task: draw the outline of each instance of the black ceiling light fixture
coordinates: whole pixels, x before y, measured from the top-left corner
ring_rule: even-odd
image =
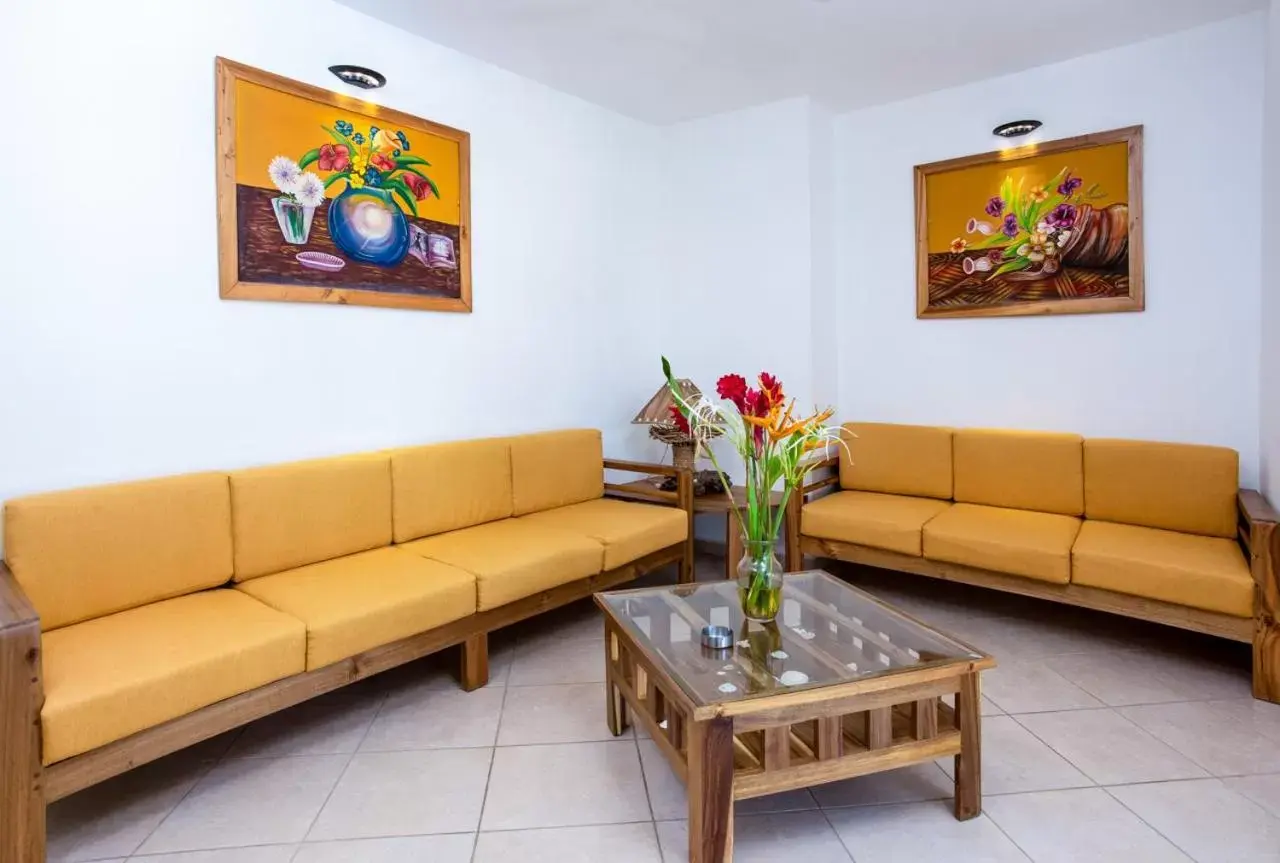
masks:
[[[1032,119],[1027,119],[1003,123],[992,130],[994,135],[1006,138],[1012,138],[1024,136],[1038,129],[1043,125],[1041,121]]]
[[[329,71],[346,83],[364,89],[375,89],[386,85],[386,77],[375,70],[366,67],[344,64],[329,66]]]

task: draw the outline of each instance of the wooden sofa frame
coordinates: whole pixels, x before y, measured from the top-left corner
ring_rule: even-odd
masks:
[[[675,476],[677,491],[654,490],[645,500],[684,509],[690,527],[687,539],[618,568],[566,584],[342,660],[331,665],[287,677],[46,767],[42,766],[41,719],[43,696],[41,669],[41,629],[38,614],[5,564],[0,561],[0,863],[42,863],[45,859],[45,815],[46,805],[141,765],[354,682],[454,646],[461,645],[460,681],[468,692],[488,682],[488,633],[632,580],[653,570],[676,562],[681,582],[693,581],[693,493],[690,473],[669,466],[605,459],[604,470]],[[605,483],[606,496],[618,486]]]
[[[1077,584],[1060,585],[954,563],[943,562],[863,545],[804,535],[801,530],[801,508],[812,496],[829,489],[839,489],[838,455],[813,463],[810,473],[834,469],[838,472],[809,483],[790,497],[786,519],[787,545],[786,571],[802,570],[805,555],[921,575],[1094,609],[1253,644],[1252,689],[1255,698],[1280,704],[1280,530],[1276,529],[1280,516],[1259,492],[1242,488],[1238,494],[1238,541],[1250,566],[1255,585],[1254,614],[1252,620]]]

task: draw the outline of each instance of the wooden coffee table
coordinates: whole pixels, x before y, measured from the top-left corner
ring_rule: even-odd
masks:
[[[689,790],[689,863],[726,863],[732,859],[733,801],[831,782],[955,755],[955,817],[964,820],[981,813],[979,673],[996,665],[993,659],[821,571],[787,574],[778,621],[765,626],[744,621],[734,582],[712,582],[597,594],[595,600],[605,613],[608,722],[613,735],[624,734],[634,716],[647,730]],[[700,629],[709,623],[731,627],[736,644],[718,652],[701,646]],[[954,710],[942,697],[955,696]]]

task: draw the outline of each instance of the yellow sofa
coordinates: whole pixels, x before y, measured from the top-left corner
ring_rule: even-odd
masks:
[[[1256,491],[1238,489],[1238,453],[1221,447],[1108,439],[1086,439],[1070,434],[849,422],[839,454],[813,467],[839,470],[837,475],[810,482],[792,500],[788,517],[790,570],[800,569],[806,554],[990,587],[1165,623],[1254,644],[1254,696],[1280,704],[1280,539],[1276,513]]]
[[[605,499],[605,470],[677,474],[669,467],[604,460],[598,431],[570,430],[498,439],[455,442],[236,471],[207,473],[38,495],[6,502],[4,513],[5,564],[0,565],[0,854],[0,860],[43,860],[44,804],[141,763],[355,680],[452,645],[463,645],[462,684],[469,690],[487,681],[487,632],[667,564],[679,563],[681,580],[692,579],[691,494],[688,474],[678,474],[678,492],[653,492],[654,504]]]

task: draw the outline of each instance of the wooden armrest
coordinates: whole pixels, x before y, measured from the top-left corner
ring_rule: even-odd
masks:
[[[806,474],[816,470],[827,468],[839,468],[839,454],[837,453],[812,462],[808,464],[801,463]]]
[[[39,620],[38,614],[7,565],[0,561],[0,630],[35,624],[38,630]]]
[[[838,473],[810,483],[804,483],[797,494],[792,496],[800,498],[799,503],[803,504],[810,494],[839,484],[839,476],[838,471],[840,460],[838,455],[828,456],[805,467],[805,477],[817,470],[835,469]]]
[[[605,470],[612,470],[648,474],[656,474],[666,476],[675,476],[679,473],[673,465],[667,465],[606,458],[603,464]]]
[[[1250,489],[1240,489],[1238,495],[1238,502],[1240,513],[1250,524],[1259,523],[1275,523],[1280,522],[1280,516],[1260,492]]]

